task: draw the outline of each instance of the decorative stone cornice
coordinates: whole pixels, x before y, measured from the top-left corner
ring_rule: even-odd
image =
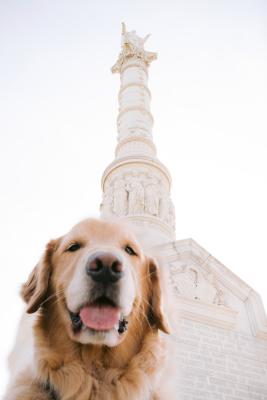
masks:
[[[170,238],[174,238],[174,231],[172,227],[170,225],[156,217],[152,216],[143,215],[139,214],[141,215],[132,215],[134,216],[129,215],[125,218],[134,224],[137,224],[138,226],[149,227],[153,227],[154,230],[155,228],[164,235]]]
[[[106,180],[110,174],[116,170],[117,170],[122,166],[130,165],[134,164],[138,164],[142,166],[145,165],[153,167],[157,169],[159,173],[163,174],[165,177],[167,183],[168,181],[168,190],[170,190],[171,186],[171,176],[168,170],[161,162],[156,159],[152,158],[138,156],[138,158],[134,156],[130,157],[131,156],[123,158],[122,158],[114,160],[105,170],[103,174],[101,183],[102,189],[103,191],[105,188],[105,184]]]
[[[156,251],[161,254],[169,268],[170,272],[170,283],[177,298],[177,306],[180,311],[180,317],[228,329],[241,329],[239,325],[241,319],[247,316],[250,328],[250,332],[255,336],[262,339],[267,340],[267,317],[260,296],[249,286],[208,252],[192,239],[184,239],[157,246]],[[242,318],[239,316],[243,314]]]
[[[255,336],[262,339],[267,340],[267,318],[263,305],[262,301],[259,295],[252,288],[247,299],[246,300],[246,305],[247,309],[252,331]]]

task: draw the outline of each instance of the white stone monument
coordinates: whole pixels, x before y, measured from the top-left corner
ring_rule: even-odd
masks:
[[[118,138],[114,161],[106,168],[102,179],[103,199],[101,207],[102,214],[107,216],[111,215],[127,219],[137,226],[139,235],[146,239],[159,250],[169,271],[171,289],[174,293],[176,316],[175,329],[170,339],[176,343],[177,383],[177,400],[267,400],[267,319],[260,296],[250,287],[217,260],[192,239],[175,240],[175,216],[174,207],[170,197],[171,177],[167,169],[157,158],[152,136],[153,118],[150,111],[151,94],[147,86],[148,68],[151,62],[157,58],[156,53],[144,50],[144,44],[148,37],[140,38],[135,31],[127,32],[125,24],[122,25],[122,50],[112,72],[120,74],[121,85],[119,93]]]

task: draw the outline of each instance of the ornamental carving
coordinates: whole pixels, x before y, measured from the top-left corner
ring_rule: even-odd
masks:
[[[102,214],[108,216],[112,214],[113,200],[113,193],[112,188],[108,188],[104,194],[103,192],[103,198],[100,208]]]
[[[113,73],[121,73],[121,68],[124,62],[133,57],[142,60],[148,67],[151,62],[157,58],[157,54],[154,52],[149,52],[144,50],[144,44],[150,35],[147,35],[143,38],[139,37],[134,30],[129,32],[127,32],[125,23],[122,23],[122,30],[121,47],[122,49],[120,53],[117,61],[111,69]]]
[[[103,200],[101,207],[103,214],[108,215],[125,216],[144,215],[148,215],[160,218],[163,221],[174,228],[175,222],[174,206],[169,197],[167,190],[159,177],[152,176],[150,171],[144,170],[137,171],[126,171],[122,174],[115,177],[105,189]]]
[[[116,193],[116,197],[113,193],[113,212],[117,215],[123,216],[126,215],[127,211],[128,192],[127,191],[125,186],[125,182],[123,179],[119,179],[115,181],[114,186],[114,193]],[[112,200],[111,203],[112,205]]]
[[[149,214],[153,215],[154,216],[158,216],[159,214],[159,207],[160,195],[158,186],[155,180],[149,180],[146,185],[145,192],[146,192],[145,205],[145,211]]]
[[[184,297],[189,298],[193,300],[198,300],[212,304],[220,306],[227,306],[225,290],[219,284],[212,272],[206,272],[200,271],[199,267],[192,265],[176,263],[177,264],[170,264],[170,280],[175,292],[180,295]]]
[[[144,212],[145,200],[145,192],[143,184],[139,181],[137,179],[126,184],[126,186],[128,193],[128,214],[134,215],[139,214],[143,214]]]

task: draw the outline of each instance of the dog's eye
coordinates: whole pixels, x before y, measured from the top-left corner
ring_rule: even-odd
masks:
[[[126,245],[124,249],[128,254],[134,256],[132,255],[137,256],[137,253],[131,248],[133,247],[131,247],[127,245],[127,247]]]
[[[72,252],[74,252],[80,249],[80,247],[81,247],[79,243],[72,243],[67,249],[67,251]]]

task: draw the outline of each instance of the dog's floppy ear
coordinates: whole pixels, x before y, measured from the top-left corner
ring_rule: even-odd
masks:
[[[24,300],[27,304],[27,313],[33,313],[37,311],[43,301],[45,300],[47,292],[50,277],[51,273],[51,260],[53,252],[57,242],[57,240],[52,240],[47,244],[46,249],[41,259],[29,276],[27,282],[22,285],[21,291],[21,295]]]
[[[149,273],[148,273],[150,280],[150,307],[149,318],[152,324],[165,333],[170,334],[170,328],[167,317],[164,313],[163,309],[162,300],[162,286],[160,274],[160,270],[157,264],[154,259],[148,258],[148,265]]]

